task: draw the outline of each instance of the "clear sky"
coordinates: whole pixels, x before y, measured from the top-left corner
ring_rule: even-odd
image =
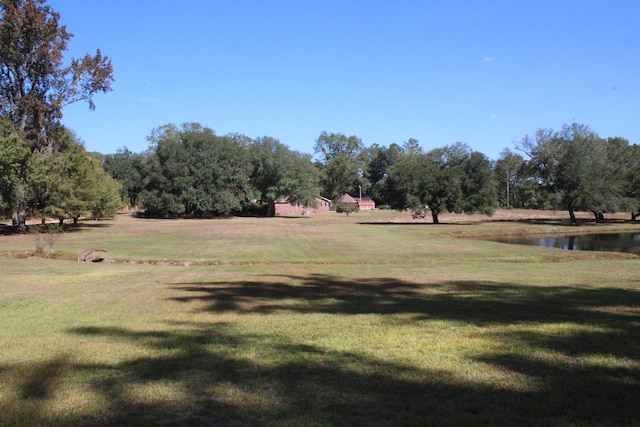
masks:
[[[640,0],[478,0],[474,1],[438,0],[49,0],[49,4],[61,14],[61,21],[73,35],[67,55],[71,59],[99,49],[113,60],[115,82],[111,93],[95,97],[97,108],[92,113],[85,102],[66,107],[62,122],[76,132],[90,151],[113,153],[125,147],[134,152],[146,151],[151,130],[166,123],[198,122],[215,130],[217,134],[240,133],[251,137],[272,136],[294,150],[312,154],[315,141],[322,131],[360,136],[365,146],[399,144],[414,137],[426,151],[460,141],[496,160],[502,150],[539,128],[559,129],[564,123],[576,122],[587,125],[602,137],[620,136],[640,145]]]

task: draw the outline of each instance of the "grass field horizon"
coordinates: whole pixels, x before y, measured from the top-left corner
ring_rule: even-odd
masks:
[[[476,238],[498,234],[542,234],[640,229],[623,214],[604,224],[594,224],[586,213],[580,226],[570,226],[563,212],[499,211],[494,217],[445,215],[438,226],[391,210],[349,215],[201,220],[148,220],[121,214],[111,221],[85,221],[57,237],[47,251],[76,254],[90,248],[106,249],[110,262],[85,263],[39,257],[16,257],[35,248],[35,235],[0,234],[0,349],[0,425],[228,425],[239,426],[262,425],[532,425],[602,426],[637,425],[640,405],[640,259],[632,254],[568,251],[487,242]]]

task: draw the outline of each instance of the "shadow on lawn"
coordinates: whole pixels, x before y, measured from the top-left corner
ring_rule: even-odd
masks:
[[[292,311],[304,313],[359,314],[414,314],[413,320],[437,319],[458,320],[463,322],[479,324],[509,324],[525,322],[553,322],[564,321],[595,322],[629,318],[591,310],[598,308],[630,305],[640,309],[640,292],[622,289],[571,287],[525,287],[506,283],[463,281],[455,281],[432,285],[425,285],[388,278],[361,279],[357,282],[330,275],[282,276],[280,281],[263,281],[191,283],[180,284],[174,288],[185,292],[184,297],[175,297],[174,301],[185,302],[197,301],[206,303],[204,310],[215,312],[235,311],[241,313],[283,311]]]
[[[572,287],[531,288],[492,282],[448,282],[432,286],[381,278],[355,282],[332,276],[317,275],[301,277],[282,276],[249,282],[186,283],[174,286],[185,295],[173,299],[189,308],[217,312],[273,314],[277,312],[315,313],[343,315],[372,314],[418,324],[440,319],[474,325],[476,331],[496,340],[495,352],[469,355],[469,362],[500,368],[510,376],[525,376],[528,386],[520,388],[498,382],[484,382],[434,366],[427,369],[386,360],[354,351],[329,350],[309,342],[290,342],[266,333],[249,334],[233,323],[169,323],[163,331],[146,331],[107,327],[79,327],[68,332],[77,336],[134,344],[145,355],[111,364],[82,364],[68,360],[54,371],[75,372],[94,378],[86,387],[106,402],[100,414],[49,419],[49,424],[110,425],[444,425],[635,425],[640,414],[640,293],[619,289]],[[585,328],[574,334],[543,334],[525,326],[552,324],[574,324]],[[137,399],[134,391],[148,387],[158,396]],[[541,352],[559,355],[557,364],[539,356]],[[622,361],[622,366],[607,366],[602,357]],[[28,391],[34,375],[25,375],[23,390]],[[48,385],[41,398],[49,398],[54,393]],[[169,399],[163,386],[177,392]],[[522,323],[523,328],[499,328]],[[566,362],[581,355],[581,363]],[[46,411],[33,417],[46,420]],[[29,393],[22,393],[23,399],[30,399]]]
[[[91,229],[107,228],[113,226],[113,222],[107,219],[100,222],[94,222],[96,221],[89,222],[81,221],[77,224],[64,223],[62,228],[65,233],[71,233],[83,231]],[[21,235],[31,234],[35,233],[45,231],[48,226],[58,226],[58,223],[50,223],[46,225],[36,224],[27,225],[27,233],[21,233],[17,227],[4,224],[0,224],[0,236]]]

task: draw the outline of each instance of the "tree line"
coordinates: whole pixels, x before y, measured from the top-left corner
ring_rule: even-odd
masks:
[[[3,119],[0,123],[0,212],[12,215],[13,225],[22,231],[26,230],[25,221],[27,216],[40,218],[44,222],[48,218],[57,219],[61,225],[67,218],[76,223],[80,217],[90,215],[96,219],[115,215],[121,208],[120,184],[106,173],[102,167],[102,156],[98,153],[89,153],[74,134],[63,127],[48,131],[48,138],[55,141],[55,150],[45,153],[32,152],[25,146],[24,139]]]
[[[201,217],[247,214],[273,215],[276,200],[287,200],[293,204],[313,205],[315,196],[323,196],[335,201],[344,193],[373,199],[377,205],[399,210],[428,211],[436,224],[441,213],[455,212],[491,214],[496,207],[511,208],[566,210],[573,222],[577,211],[593,211],[596,220],[602,220],[606,213],[628,210],[634,220],[640,212],[640,148],[623,138],[601,138],[587,126],[575,123],[564,125],[560,130],[540,129],[515,144],[516,152],[505,148],[498,160],[492,161],[462,142],[426,151],[412,138],[402,144],[365,146],[360,138],[339,133],[322,132],[316,141],[313,155],[293,151],[271,136],[254,139],[238,134],[218,136],[213,130],[195,123],[180,126],[166,125],[155,129],[149,138],[150,148],[142,153],[133,153],[126,149],[104,156],[103,167],[122,187],[122,195],[130,205],[142,208],[147,215]]]
[[[150,148],[144,153],[133,153],[125,148],[117,153],[104,156],[104,169],[122,185],[122,195],[130,205],[142,208],[145,215],[169,217],[205,217],[250,214],[273,215],[276,200],[285,200],[293,204],[314,205],[317,195],[336,200],[345,193],[372,198],[379,204],[386,204],[395,209],[430,209],[435,222],[440,212],[451,211],[491,213],[495,205],[495,192],[491,164],[484,155],[472,151],[464,144],[455,144],[449,147],[423,154],[414,141],[402,149],[395,145],[389,148],[374,146],[365,148],[360,138],[339,133],[322,132],[316,142],[315,157],[292,150],[272,137],[253,138],[237,134],[219,136],[211,129],[195,123],[178,126],[170,124],[155,129],[149,138]]]

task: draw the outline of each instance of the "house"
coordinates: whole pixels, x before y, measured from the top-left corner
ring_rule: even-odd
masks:
[[[359,210],[374,210],[376,206],[374,201],[370,199],[366,198],[355,198],[350,196],[349,194],[345,193],[338,201],[339,203],[352,204],[357,204]]]
[[[324,214],[332,212],[335,212],[332,201],[323,197],[317,196],[315,198],[317,206],[318,207],[306,206],[299,204],[292,205],[288,199],[280,199],[275,202],[275,214],[282,216],[307,215]]]
[[[377,207],[374,201],[370,199],[355,198],[355,199],[358,204],[360,210],[373,210]]]

